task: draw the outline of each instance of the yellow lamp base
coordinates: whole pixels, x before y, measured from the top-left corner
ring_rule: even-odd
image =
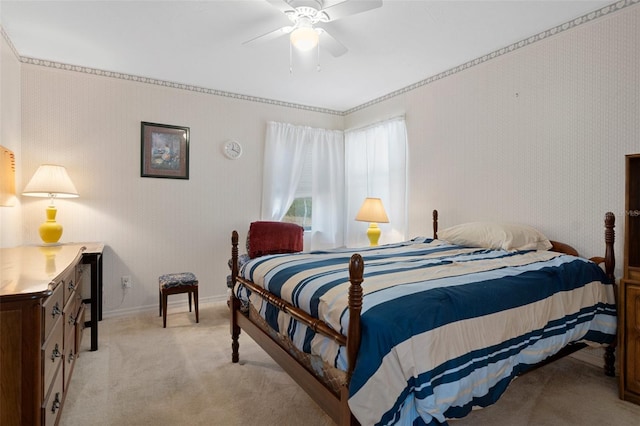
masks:
[[[63,232],[63,228],[60,224],[55,221],[57,210],[54,206],[48,206],[46,210],[46,214],[47,218],[46,222],[42,223],[39,228],[39,233],[41,238],[43,242],[49,244],[58,242]]]
[[[377,223],[373,222],[371,222],[367,231],[367,235],[369,239],[371,247],[378,246],[378,242],[381,234],[381,231]]]

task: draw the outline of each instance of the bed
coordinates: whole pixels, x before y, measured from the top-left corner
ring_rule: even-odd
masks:
[[[231,282],[233,286],[229,302],[231,312],[232,362],[239,362],[239,335],[243,329],[339,424],[446,424],[448,419],[462,418],[473,409],[494,404],[515,377],[554,359],[588,345],[605,347],[605,374],[615,376],[616,313],[613,245],[615,218],[612,213],[605,214],[605,256],[585,260],[569,245],[552,241],[508,247],[472,247],[461,243],[454,227],[442,231],[450,233],[438,240],[438,215],[433,211],[434,238],[419,237],[400,243],[357,250],[342,249],[261,256],[239,266],[238,233],[232,232]]]

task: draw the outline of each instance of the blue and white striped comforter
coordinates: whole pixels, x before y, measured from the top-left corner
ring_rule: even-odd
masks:
[[[362,424],[445,424],[447,418],[463,417],[475,406],[486,406],[495,402],[516,375],[575,340],[605,345],[614,341],[616,329],[614,292],[601,268],[585,259],[543,251],[512,252],[461,247],[426,238],[417,238],[408,242],[358,250],[365,262],[363,289],[362,340],[350,386],[349,404],[352,412]],[[356,250],[342,250],[267,256],[254,259],[242,268],[241,275],[346,334],[349,318],[347,307],[349,258]],[[254,295],[251,301],[273,328],[289,337],[300,350],[320,356],[327,362],[346,371],[346,349],[313,332]],[[239,288],[238,295],[246,298],[246,292]]]

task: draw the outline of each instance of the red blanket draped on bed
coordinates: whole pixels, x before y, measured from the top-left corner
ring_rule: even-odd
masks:
[[[303,228],[298,225],[291,223],[268,221],[257,221],[250,224],[249,232],[248,253],[251,259],[252,258],[270,254],[291,253],[298,252],[303,250]]]

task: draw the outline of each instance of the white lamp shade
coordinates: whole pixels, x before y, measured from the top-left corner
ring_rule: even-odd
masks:
[[[389,221],[382,202],[380,198],[366,198],[363,203],[355,219],[355,220],[359,221],[381,223],[388,223]]]
[[[318,43],[319,39],[319,34],[311,27],[303,26],[294,30],[290,35],[290,41],[293,45],[293,46],[302,51],[308,51],[316,47]]]
[[[74,198],[79,196],[75,187],[66,171],[65,167],[59,165],[43,164],[37,170],[22,192],[23,196],[41,197]]]

